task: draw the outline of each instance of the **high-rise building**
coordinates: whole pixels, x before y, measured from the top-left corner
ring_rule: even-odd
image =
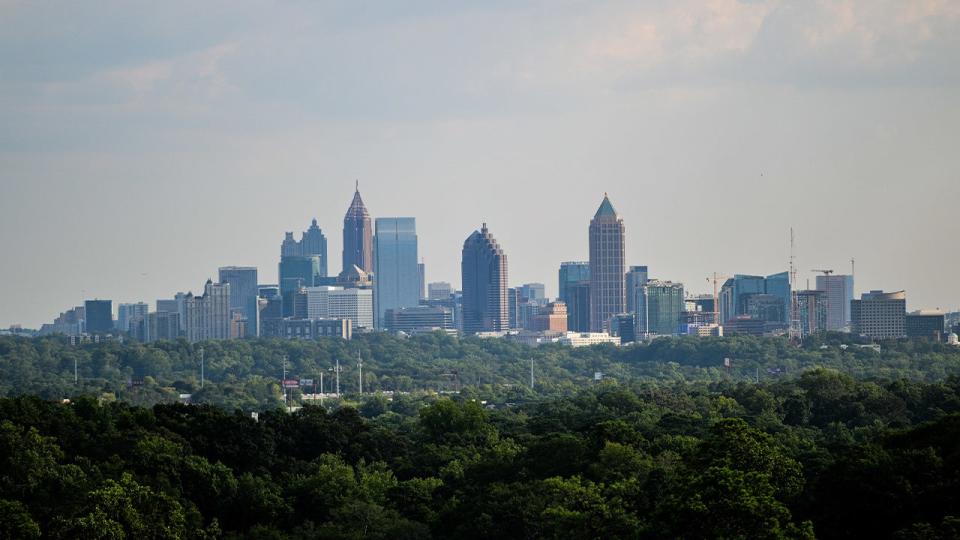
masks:
[[[567,285],[567,294],[568,330],[575,332],[589,332],[590,326],[590,304],[591,298],[589,281],[581,281]]]
[[[849,331],[851,323],[851,315],[850,310],[851,302],[854,298],[854,277],[850,275],[832,275],[828,274],[816,276],[816,288],[826,292],[827,321],[825,329],[829,331]]]
[[[149,311],[149,305],[143,301],[136,303],[122,303],[118,304],[118,315],[116,325],[116,329],[122,332],[130,332],[130,325],[131,321],[137,318],[145,319]]]
[[[85,331],[90,334],[101,333],[107,333],[113,330],[112,305],[112,300],[87,300],[84,305],[85,327]]]
[[[299,243],[301,256],[316,256],[320,258],[319,271],[321,277],[328,277],[328,264],[327,239],[319,227],[316,219],[313,219],[310,226],[303,234]]]
[[[521,327],[520,321],[521,319],[520,311],[521,307],[521,294],[520,289],[512,287],[507,287],[507,306],[508,318],[507,327],[511,329],[516,329]]]
[[[281,257],[295,256],[299,256],[301,252],[299,243],[294,238],[292,232],[286,232],[281,245]]]
[[[209,279],[205,284],[203,296],[194,296],[188,292],[185,301],[186,305],[185,336],[190,342],[229,339],[231,334],[230,285],[214,283]]]
[[[619,218],[605,193],[604,198],[589,226],[590,276],[590,327],[592,332],[600,332],[609,330],[610,317],[623,312],[625,307],[625,230],[623,220]]]
[[[159,340],[176,340],[179,336],[179,314],[175,311],[171,312],[167,311],[159,311],[148,314],[146,317],[137,317],[132,320],[130,324],[130,333],[134,338],[144,342],[151,342]]]
[[[428,285],[428,294],[427,301],[445,300],[449,299],[453,292],[453,289],[450,283],[446,282],[433,282]]]
[[[681,314],[684,310],[684,294],[683,284],[658,280],[648,280],[645,284],[640,286],[636,295],[636,313],[637,337],[646,338],[652,336],[676,335],[680,333],[681,327]]]
[[[228,266],[219,268],[219,283],[230,283],[230,309],[241,314],[246,323],[245,336],[258,336],[258,300],[259,292],[257,267]]]
[[[463,331],[468,334],[491,331],[502,331],[507,329],[509,320],[507,297],[507,257],[484,223],[480,231],[474,231],[465,241],[462,252],[463,314]]]
[[[375,328],[385,328],[385,315],[387,310],[397,310],[401,308],[418,306],[420,298],[420,272],[418,264],[418,243],[414,217],[393,217],[389,218],[377,218],[375,222],[376,231],[374,239],[374,288]]]
[[[790,321],[791,291],[788,271],[764,277],[762,276],[738,274],[724,283],[719,294],[721,325],[727,321],[747,317],[762,321],[768,331],[789,326]]]
[[[329,318],[350,319],[355,329],[374,329],[373,300],[373,291],[369,289],[362,289],[355,288],[329,291]]]
[[[925,339],[940,342],[944,341],[945,333],[945,313],[933,310],[919,310],[906,314],[905,325],[906,336],[912,339]]]
[[[636,308],[635,302],[637,292],[640,287],[649,280],[648,266],[630,266],[625,276],[626,298],[626,313],[636,313]]]
[[[179,313],[179,302],[175,299],[157,299],[155,304],[155,308],[156,312]]]
[[[623,345],[636,342],[636,315],[632,313],[626,313],[613,316],[611,320],[611,335],[620,338],[620,344]]]
[[[590,266],[589,262],[582,262],[571,261],[561,263],[558,274],[559,280],[558,299],[567,303],[569,308],[569,289],[577,283],[590,280]]]
[[[343,237],[343,272],[351,271],[354,265],[369,274],[373,271],[373,234],[370,216],[364,204],[357,188],[350,206],[344,218]]]
[[[828,304],[828,292],[820,290],[802,290],[797,292],[797,302],[801,333],[802,337],[826,331],[829,313]]]
[[[861,299],[854,299],[851,303],[851,325],[853,333],[875,339],[893,339],[906,337],[906,306],[905,291],[886,293],[881,290],[876,290],[861,294]]]
[[[520,286],[520,293],[521,297],[529,301],[534,301],[542,305],[546,305],[547,301],[545,291],[545,285],[542,283],[527,283]]]
[[[293,316],[293,294],[301,288],[315,286],[320,278],[320,260],[318,256],[287,256],[281,258],[279,265],[279,284],[280,292],[283,302],[283,317]]]
[[[420,300],[425,300],[429,297],[427,297],[426,283],[425,266],[424,262],[422,261],[418,264],[419,282],[419,294]]]

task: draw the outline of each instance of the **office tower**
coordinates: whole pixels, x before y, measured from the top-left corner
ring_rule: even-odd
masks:
[[[219,283],[230,283],[230,309],[241,313],[246,323],[245,334],[249,336],[258,336],[258,304],[259,290],[257,268],[252,267],[228,266],[219,268]]]
[[[299,245],[299,255],[306,256],[316,256],[320,258],[319,272],[321,277],[328,277],[328,271],[327,239],[318,225],[316,219],[313,219],[311,225],[302,235]]]
[[[301,255],[300,246],[298,242],[294,238],[292,232],[286,232],[285,237],[281,245],[281,257],[296,256]]]
[[[130,331],[139,340],[145,342],[152,342],[160,340],[177,340],[180,334],[179,329],[180,325],[179,318],[179,314],[175,311],[171,312],[167,311],[158,311],[149,314],[143,319],[138,318],[134,324],[136,331]]]
[[[90,334],[101,333],[107,333],[113,330],[112,305],[112,300],[87,300],[84,305],[85,317],[85,332]]]
[[[293,294],[301,288],[315,286],[320,276],[320,261],[318,256],[287,256],[281,258],[279,265],[279,284],[280,292],[283,302],[283,317],[290,317],[293,312]]]
[[[527,283],[522,285],[521,284],[520,293],[522,298],[535,301],[540,304],[546,305],[547,301],[545,291],[545,285],[542,283]]]
[[[626,313],[636,313],[635,301],[637,292],[640,286],[646,283],[649,277],[647,266],[631,266],[625,275],[626,301]]]
[[[637,290],[636,301],[636,311],[637,337],[647,338],[651,336],[676,335],[680,333],[681,315],[684,309],[684,299],[683,284],[659,280],[649,280]]]
[[[420,300],[426,300],[427,296],[426,287],[425,265],[422,261],[418,264],[419,278],[419,292]]]
[[[620,344],[623,345],[637,341],[636,336],[636,316],[632,313],[627,313],[614,316],[611,320],[611,335],[620,338]]]
[[[851,324],[853,333],[875,339],[894,339],[906,336],[905,322],[906,316],[906,300],[904,291],[886,293],[880,290],[875,290],[861,295],[861,299],[856,299],[851,302]]]
[[[328,310],[329,318],[350,319],[355,329],[374,329],[373,298],[373,291],[369,289],[354,289],[342,289],[330,291],[328,300],[329,304]]]
[[[826,331],[829,313],[828,304],[828,292],[820,290],[803,290],[797,292],[798,315],[800,323],[801,335],[806,336]]]
[[[919,310],[906,314],[905,322],[905,329],[907,337],[914,339],[925,339],[940,342],[944,341],[945,331],[945,314],[941,312],[933,310]]]
[[[561,301],[557,301],[546,305],[537,315],[533,316],[529,329],[538,332],[553,332],[566,333],[568,329],[568,318],[567,307],[565,303]]]
[[[835,275],[827,274],[816,276],[816,289],[825,291],[828,312],[826,330],[833,331],[849,331],[851,323],[850,305],[854,297],[854,277],[850,275]]]
[[[418,265],[418,250],[415,219],[411,217],[393,217],[389,218],[377,218],[375,222],[376,231],[374,241],[374,287],[375,327],[383,329],[385,322],[384,317],[387,310],[419,306],[420,292],[420,271]]]
[[[612,316],[623,312],[625,307],[625,231],[623,221],[616,213],[606,194],[589,226],[590,276],[590,331],[600,332],[609,330],[609,321]]]
[[[352,339],[352,321],[345,319],[285,319],[281,318],[265,320],[263,326],[263,336],[280,338],[309,340],[325,338],[338,338],[348,340]]]
[[[450,283],[446,282],[433,282],[428,285],[428,294],[427,301],[445,300],[449,299],[453,292],[453,289]]]
[[[520,314],[521,294],[520,289],[511,287],[507,289],[507,307],[508,317],[507,328],[514,329],[520,328]]]
[[[122,332],[129,332],[130,322],[136,318],[141,318],[145,319],[149,311],[149,304],[142,302],[136,303],[122,303],[118,304],[118,313],[116,329]]]
[[[156,312],[179,313],[179,302],[175,299],[157,299],[155,303]]]
[[[721,325],[727,321],[746,316],[763,321],[767,330],[789,327],[789,313],[791,302],[791,290],[788,271],[764,277],[762,276],[738,274],[724,283],[719,294]]]
[[[569,307],[568,289],[579,282],[589,281],[590,277],[590,267],[589,262],[567,261],[569,262],[562,262],[558,274],[559,280],[558,299],[562,301],[567,302]]]
[[[278,286],[270,285],[258,285],[259,296],[258,301],[259,320],[261,325],[266,319],[278,319],[283,318],[282,307],[282,298],[280,294]]]
[[[480,231],[475,231],[466,239],[462,251],[462,273],[463,295],[462,303],[463,317],[463,331],[468,334],[487,331],[502,331],[508,329],[508,317],[507,286],[508,280],[507,257],[484,223]]]
[[[231,332],[230,285],[214,283],[210,279],[205,284],[203,296],[194,296],[188,292],[185,301],[186,306],[185,337],[191,342],[210,340],[230,339]]]
[[[385,327],[394,332],[403,332],[409,335],[440,330],[449,332],[455,330],[452,310],[445,307],[417,306],[388,310],[385,315]]]
[[[343,272],[351,271],[354,265],[368,274],[373,272],[373,247],[371,218],[361,198],[358,188],[357,188],[350,206],[344,218],[343,237]]]
[[[581,281],[567,285],[567,300],[566,300],[568,315],[568,330],[576,332],[589,332],[590,326],[590,315],[591,311],[590,306],[590,281]]]

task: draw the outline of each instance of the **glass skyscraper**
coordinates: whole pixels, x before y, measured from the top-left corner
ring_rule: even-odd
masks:
[[[562,262],[558,273],[559,281],[558,298],[569,305],[570,288],[579,282],[590,280],[590,266],[589,262],[577,261],[571,261],[569,262]]]
[[[462,330],[469,335],[485,331],[500,331],[507,330],[509,326],[509,319],[507,295],[507,257],[484,223],[480,231],[474,231],[465,241],[462,252]]]
[[[854,279],[852,275],[821,275],[816,277],[816,286],[817,290],[825,291],[826,295],[827,313],[826,330],[833,331],[842,331],[849,330],[851,323],[851,302],[854,298]]]
[[[638,289],[647,282],[649,278],[648,266],[631,266],[625,276],[626,298],[626,311],[629,313],[636,313],[636,308],[635,302]]]
[[[590,294],[590,329],[595,332],[608,331],[611,317],[624,312],[625,304],[625,230],[623,220],[619,218],[605,193],[603,200],[589,226]]]
[[[418,260],[418,244],[414,217],[393,217],[391,218],[377,218],[375,222],[376,233],[374,239],[374,294],[375,328],[385,328],[387,310],[397,310],[401,308],[418,306],[421,294],[420,271]]]
[[[293,315],[293,294],[303,287],[311,287],[317,285],[320,277],[320,260],[318,256],[289,256],[282,257],[279,267],[279,285],[283,306],[283,316],[288,317]]]
[[[230,310],[241,312],[246,320],[246,336],[258,336],[258,298],[259,294],[257,268],[251,267],[228,266],[219,268],[219,283],[230,283]]]
[[[684,291],[683,284],[657,280],[650,280],[638,288],[635,299],[637,332],[637,337],[648,337],[652,335],[675,335],[680,333],[681,313],[684,309]]]
[[[373,249],[371,219],[357,188],[350,206],[344,218],[343,237],[343,273],[351,271],[354,265],[367,273],[373,272]]]

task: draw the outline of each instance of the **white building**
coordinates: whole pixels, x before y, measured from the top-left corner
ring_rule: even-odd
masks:
[[[335,286],[305,287],[307,298],[307,318],[312,319],[350,319],[354,328],[373,329],[373,291],[369,289],[346,288]]]
[[[588,346],[606,343],[609,343],[620,346],[620,337],[611,336],[609,333],[587,332],[567,332],[566,334],[558,338],[557,342],[564,345],[568,345],[572,347],[577,347]]]

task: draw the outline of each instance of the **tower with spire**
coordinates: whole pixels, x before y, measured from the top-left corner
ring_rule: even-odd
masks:
[[[462,252],[462,291],[463,331],[467,334],[474,334],[478,332],[507,330],[509,326],[509,310],[507,302],[507,257],[484,223],[480,231],[475,231],[466,239]]]
[[[623,220],[618,216],[606,193],[589,226],[590,301],[590,331],[600,332],[609,330],[611,317],[624,312],[625,306],[625,232]]]
[[[362,200],[357,182],[353,199],[344,217],[343,238],[343,266],[344,272],[351,270],[355,266],[367,273],[371,273],[373,269],[373,233],[370,215]]]

